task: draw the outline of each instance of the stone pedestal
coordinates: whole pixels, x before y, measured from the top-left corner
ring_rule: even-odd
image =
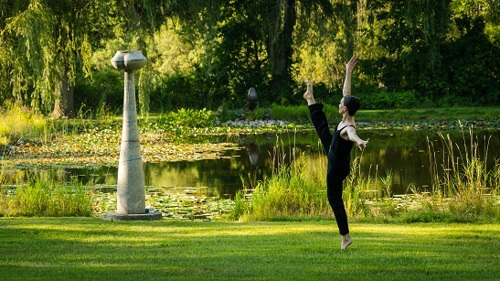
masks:
[[[162,213],[157,211],[155,212],[139,214],[128,214],[110,213],[104,214],[103,217],[104,220],[115,221],[124,221],[145,220],[157,220],[162,218]]]

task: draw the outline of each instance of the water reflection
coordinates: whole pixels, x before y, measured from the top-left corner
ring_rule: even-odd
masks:
[[[259,150],[258,146],[254,143],[249,143],[246,147],[250,162],[252,166],[256,167],[258,162],[259,156]]]
[[[292,154],[298,155],[305,151],[306,158],[317,159],[321,154],[316,134],[311,133],[292,133],[277,135],[272,134],[251,136],[245,136],[240,139],[241,150],[228,152],[223,159],[193,161],[150,163],[144,164],[146,186],[154,186],[179,189],[199,189],[209,196],[225,197],[234,195],[236,191],[245,188],[255,188],[257,182],[262,180],[266,175],[270,175],[275,164],[276,144],[278,139],[281,161],[288,162],[293,159]],[[438,156],[443,146],[442,141],[436,132],[416,131],[402,131],[391,134],[386,131],[362,131],[363,137],[370,139],[370,143],[363,153],[358,150],[353,149],[353,158],[361,157],[360,166],[361,172],[372,177],[383,177],[390,171],[393,175],[392,189],[395,194],[410,192],[409,188],[413,186],[422,192],[431,184],[430,176],[428,147],[427,138],[434,143]],[[110,185],[116,185],[117,175],[117,167],[96,167],[91,168],[62,168],[46,170],[17,170],[3,173],[4,182],[9,183],[6,179],[11,178],[21,182],[30,178],[34,174],[50,173],[59,177],[77,178],[85,184]],[[484,151],[484,137],[491,136],[488,156],[489,164],[493,165],[495,159],[500,159],[500,130],[477,133],[479,151]],[[453,138],[459,145],[463,143],[461,135],[456,133]]]

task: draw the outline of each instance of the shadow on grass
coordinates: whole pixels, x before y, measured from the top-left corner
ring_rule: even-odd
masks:
[[[0,275],[5,280],[231,280],[239,279],[256,280],[335,280],[339,279],[358,280],[419,280],[431,278],[438,280],[453,278],[460,279],[492,280],[500,274],[498,267],[500,247],[497,242],[500,237],[500,225],[438,224],[390,225],[374,224],[354,224],[350,227],[355,243],[345,252],[340,252],[340,241],[334,221],[310,222],[295,222],[207,223],[160,221],[154,222],[108,222],[97,219],[69,218],[33,218],[29,219],[0,219]]]

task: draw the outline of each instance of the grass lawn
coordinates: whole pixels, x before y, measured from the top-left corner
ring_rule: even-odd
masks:
[[[500,224],[383,224],[351,223],[351,231],[354,242],[348,250],[341,252],[335,221],[305,222],[174,222],[165,220],[149,222],[111,222],[93,218],[0,218],[0,280],[244,280],[500,280]]]

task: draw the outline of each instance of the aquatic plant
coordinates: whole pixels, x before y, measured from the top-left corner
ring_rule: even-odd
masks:
[[[4,146],[10,143],[14,143],[19,142],[23,143],[28,140],[31,140],[40,136],[43,135],[45,129],[46,123],[45,119],[41,113],[29,109],[16,104],[8,104],[4,110],[0,110],[0,117],[2,121],[0,125],[0,146]]]
[[[323,184],[304,176],[305,170],[311,167],[306,167],[302,157],[298,157],[292,165],[283,165],[278,169],[276,173],[259,183],[252,196],[251,208],[249,214],[251,218],[258,220],[267,220],[303,218],[331,217],[331,211],[327,201],[326,192]]]
[[[468,136],[462,130],[462,144],[457,143],[452,140],[449,135],[439,134],[442,146],[436,149],[434,142],[428,141],[429,156],[432,178],[432,182],[433,188],[432,193],[433,197],[440,199],[438,203],[442,208],[461,220],[473,220],[476,218],[484,216],[489,217],[498,217],[500,214],[500,208],[496,201],[499,195],[500,187],[500,163],[497,158],[490,169],[488,166],[488,153],[490,137],[483,136],[482,151],[479,139],[473,132],[472,128],[469,128]]]
[[[39,176],[31,177],[29,184],[21,184],[7,190],[3,189],[0,195],[0,216],[44,216],[51,217],[74,216],[93,216],[92,200],[92,196],[86,187],[77,181],[67,183],[61,181],[55,177],[41,174]]]

